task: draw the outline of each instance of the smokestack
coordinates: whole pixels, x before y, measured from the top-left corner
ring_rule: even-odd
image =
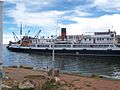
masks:
[[[66,37],[66,28],[61,28],[61,39],[63,42]]]

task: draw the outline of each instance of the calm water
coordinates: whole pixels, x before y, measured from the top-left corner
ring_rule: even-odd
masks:
[[[120,79],[120,57],[97,57],[93,56],[95,57],[89,56],[90,57],[86,56],[88,57],[81,56],[77,57],[73,56],[55,56],[55,68],[69,72],[74,72],[82,74],[88,74],[86,75],[97,74],[102,75],[109,76],[113,78]],[[4,45],[3,52],[3,56],[4,64],[3,64],[4,66],[21,65],[26,65],[31,66],[37,68],[46,68],[48,67],[49,69],[52,68],[52,56],[50,55],[43,55],[22,53],[11,52],[6,49]]]

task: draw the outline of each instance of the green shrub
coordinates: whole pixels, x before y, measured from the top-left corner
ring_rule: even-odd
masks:
[[[48,81],[42,86],[42,90],[58,90],[56,89],[60,88],[60,83],[55,82],[51,81]]]

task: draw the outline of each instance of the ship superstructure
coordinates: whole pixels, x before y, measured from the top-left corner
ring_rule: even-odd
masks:
[[[8,47],[8,49],[12,51],[23,52],[40,53],[47,54],[51,54],[54,46],[55,54],[64,55],[109,55],[118,56],[120,55],[119,38],[118,39],[115,31],[111,31],[110,29],[106,32],[94,32],[94,34],[92,35],[67,35],[66,32],[66,28],[61,28],[61,36],[57,37],[56,38],[52,36],[49,38],[43,38],[45,37],[38,38],[34,38],[26,36],[25,35],[22,39],[22,43],[10,43]]]

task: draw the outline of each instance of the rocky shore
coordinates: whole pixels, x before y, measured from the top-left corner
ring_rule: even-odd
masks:
[[[31,68],[27,67],[18,67],[20,68],[14,67],[4,67],[3,70],[5,72],[5,76],[3,80],[3,90],[120,90],[120,80],[113,80],[105,79],[105,78],[94,75],[93,75],[89,77],[85,77],[77,75],[74,75],[59,73],[60,75],[56,77],[49,76],[47,71],[39,70],[35,70]]]

